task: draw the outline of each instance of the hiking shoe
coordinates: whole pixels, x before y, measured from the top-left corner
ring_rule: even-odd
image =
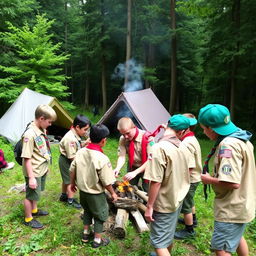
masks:
[[[43,210],[37,209],[39,210],[35,213],[32,213],[32,216],[36,217],[40,216],[44,216],[49,215],[49,212]]]
[[[183,218],[179,218],[178,221],[179,224],[181,224],[185,225],[184,219]],[[198,224],[197,219],[195,220],[193,220],[193,227],[197,227]]]
[[[15,166],[15,163],[14,162],[10,162],[6,164],[8,165],[0,170],[5,171],[11,169]]]
[[[59,201],[63,202],[67,202],[68,200],[67,194],[63,195],[62,193],[59,199]]]
[[[28,226],[35,229],[43,229],[44,225],[43,227],[43,224],[38,221],[34,219],[30,220],[32,221],[26,222],[24,220],[24,225]]]
[[[189,231],[186,229],[182,229],[184,230],[177,231],[175,232],[174,237],[176,239],[181,239],[179,240],[188,239],[193,237],[197,234],[196,233],[195,231]]]
[[[92,246],[94,248],[98,248],[102,246],[107,246],[110,242],[111,241],[107,238],[101,238],[101,242],[99,243],[95,242],[94,240]]]
[[[91,232],[88,234],[82,233],[82,239],[81,239],[83,243],[85,243],[89,242],[89,239],[93,237],[93,233]]]
[[[82,208],[81,204],[80,204],[75,200],[77,199],[72,199],[72,201],[68,199],[68,205],[71,206],[72,206],[77,209],[81,209]]]

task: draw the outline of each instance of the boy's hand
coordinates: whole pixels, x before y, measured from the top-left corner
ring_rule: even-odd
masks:
[[[133,178],[137,176],[137,172],[135,171],[131,171],[133,172],[129,172],[122,178],[125,180],[129,181],[133,179]]]
[[[29,180],[29,187],[32,189],[36,189],[37,187],[37,182],[35,178],[36,177],[30,177]]]
[[[148,206],[147,207],[147,208],[144,215],[146,220],[149,222],[154,222],[155,220],[153,218],[153,208]]]
[[[115,169],[113,170],[115,177],[118,177],[119,173],[119,171]]]
[[[77,190],[77,188],[75,184],[71,184],[70,187],[70,188],[72,192],[76,192]]]
[[[112,200],[114,203],[118,198],[118,197],[116,193],[112,193],[114,194],[111,194]]]

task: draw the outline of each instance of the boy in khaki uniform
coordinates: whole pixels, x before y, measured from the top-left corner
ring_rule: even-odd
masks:
[[[151,231],[150,236],[151,242],[155,249],[156,253],[151,253],[151,255],[166,256],[170,255],[176,226],[182,203],[189,189],[190,184],[189,173],[189,165],[191,160],[191,156],[189,150],[180,141],[177,137],[176,131],[185,129],[189,127],[190,123],[188,119],[184,117],[185,121],[182,127],[175,125],[177,116],[172,116],[169,120],[168,124],[163,136],[160,141],[152,146],[152,153],[149,157],[149,161],[144,174],[144,178],[150,180],[149,195],[145,217],[151,224]]]
[[[120,136],[118,150],[118,156],[117,165],[114,171],[117,177],[121,169],[124,165],[126,160],[126,155],[128,155],[128,159],[129,163],[128,172],[124,177],[124,179],[129,181],[133,185],[138,185],[140,179],[142,179],[142,186],[145,191],[149,190],[148,189],[148,181],[143,178],[143,173],[145,169],[147,162],[147,155],[143,155],[142,142],[145,131],[138,129],[130,118],[124,117],[118,121],[117,128],[122,135]],[[151,136],[147,142],[145,153],[149,154],[151,146],[154,144],[152,137]]]
[[[74,120],[71,129],[65,135],[60,142],[59,147],[60,151],[59,164],[60,171],[62,178],[62,193],[59,199],[60,201],[65,202],[69,205],[74,207],[78,209],[82,206],[73,198],[74,194],[70,188],[70,173],[69,171],[70,165],[75,156],[76,152],[83,146],[80,138],[85,136],[90,127],[90,121],[86,116],[82,115],[77,115]]]
[[[229,255],[235,252],[240,256],[248,256],[249,254],[247,243],[243,236],[244,231],[247,223],[251,221],[255,218],[256,203],[256,172],[254,155],[253,150],[253,146],[249,140],[252,135],[248,132],[237,127],[231,122],[229,110],[224,106],[217,104],[208,104],[200,110],[198,119],[207,137],[216,142],[209,155],[205,163],[204,169],[207,173],[201,175],[203,184],[212,184],[215,193],[214,208],[214,231],[211,243],[212,248],[218,256]],[[214,154],[214,172],[212,177],[208,172],[208,162]]]
[[[182,224],[185,224],[185,228],[181,230],[175,232],[175,239],[184,239],[192,237],[196,235],[194,228],[197,224],[197,219],[196,219],[194,199],[195,193],[198,186],[201,180],[202,165],[201,160],[202,162],[201,155],[201,149],[198,141],[195,136],[194,132],[192,131],[197,123],[194,115],[187,113],[189,114],[182,114],[189,119],[190,125],[187,129],[178,132],[177,135],[184,145],[188,148],[192,155],[193,163],[195,167],[190,169],[190,186],[189,191],[184,200],[182,206],[181,211],[184,215],[184,219],[179,219],[178,222]],[[181,117],[180,121],[182,124],[183,120]]]
[[[110,243],[109,239],[102,237],[103,227],[103,223],[108,219],[108,205],[104,191],[106,188],[110,193],[114,201],[118,198],[112,186],[115,181],[115,178],[109,158],[103,153],[102,148],[105,146],[107,137],[109,135],[109,131],[107,127],[102,124],[91,126],[90,135],[91,143],[77,152],[75,158],[71,164],[70,170],[71,174],[71,188],[74,192],[77,186],[80,192],[80,202],[84,210],[84,215],[83,219],[84,227],[82,242],[88,242],[91,234],[90,231],[90,226],[92,223],[92,219],[94,219],[94,235],[93,248],[97,248],[101,246],[105,246]]]
[[[45,181],[51,159],[50,145],[48,139],[46,135],[46,129],[55,121],[57,116],[55,112],[50,106],[46,105],[39,105],[35,111],[35,120],[30,125],[28,130],[24,134],[22,140],[22,152],[21,156],[23,159],[23,173],[25,177],[26,185],[26,197],[24,201],[25,215],[25,220],[24,224],[33,228],[38,229],[43,229],[43,224],[33,218],[33,216],[43,216],[48,215],[48,212],[41,210],[37,209],[37,202],[40,198],[41,191],[43,191],[45,186]]]

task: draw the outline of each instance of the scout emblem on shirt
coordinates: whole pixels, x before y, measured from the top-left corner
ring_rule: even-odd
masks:
[[[221,171],[222,169],[222,173],[226,175],[230,175],[232,170],[232,169],[231,165],[223,165]]]
[[[38,137],[34,137],[36,138],[34,139],[37,146],[39,150],[43,157],[44,157],[48,160],[46,161],[49,161],[51,160],[51,156],[49,152],[47,147],[45,146],[44,141],[43,141],[41,136],[36,136]]]
[[[225,147],[221,147],[219,151],[219,157],[222,158],[231,158],[232,156],[232,150]]]

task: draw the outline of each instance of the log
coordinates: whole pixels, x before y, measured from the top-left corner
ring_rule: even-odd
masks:
[[[126,227],[128,222],[129,216],[129,212],[127,210],[123,209],[118,209],[117,212],[115,219],[115,223],[113,231],[114,235],[118,238],[124,238],[126,235]]]
[[[139,210],[135,211],[132,211],[130,212],[131,214],[134,218],[137,229],[139,233],[145,232],[150,230],[149,229],[149,228],[144,219],[142,215]]]
[[[134,188],[134,193],[146,202],[148,202],[148,198],[147,193],[146,193],[143,191],[139,190],[137,186],[133,186]]]
[[[117,209],[118,208],[129,210],[131,211],[132,210],[137,210],[138,208],[138,201],[136,200],[131,199],[127,198],[119,198],[114,202],[113,203]]]
[[[137,206],[138,204],[138,209],[139,209],[141,213],[142,211],[142,214],[144,214],[147,208],[143,203],[139,202],[138,202]]]

